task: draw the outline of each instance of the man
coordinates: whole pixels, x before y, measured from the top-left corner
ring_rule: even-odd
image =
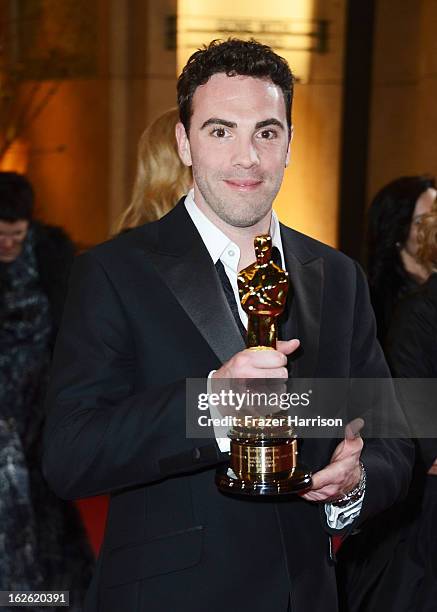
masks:
[[[194,189],[161,221],[139,228],[82,256],[76,263],[52,377],[44,463],[47,477],[59,495],[69,498],[110,492],[111,501],[104,545],[89,594],[87,611],[265,611],[337,610],[334,569],[329,551],[331,533],[349,530],[402,495],[409,483],[412,446],[402,441],[372,442],[363,449],[362,440],[351,432],[343,442],[304,440],[301,456],[314,472],[312,491],[288,500],[243,500],[221,494],[214,483],[215,469],[229,458],[221,442],[185,438],[185,378],[192,377],[235,378],[305,376],[335,377],[388,375],[377,341],[363,273],[344,255],[280,225],[271,210],[290,156],[292,76],[286,62],[260,43],[232,40],[211,45],[191,57],[177,84],[181,120],[176,132],[181,159],[193,169]],[[294,290],[277,350],[258,352],[246,351],[240,329],[245,323],[245,314],[231,294],[237,295],[237,272],[254,261],[253,236],[270,231]],[[331,503],[356,488],[349,513]],[[368,484],[363,498],[363,476],[365,468]]]

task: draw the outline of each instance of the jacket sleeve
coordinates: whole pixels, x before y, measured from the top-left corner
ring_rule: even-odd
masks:
[[[361,457],[366,470],[366,491],[362,508],[354,527],[392,505],[406,495],[409,486],[414,459],[414,446],[408,437],[409,431],[405,418],[392,390],[393,401],[377,403],[370,407],[373,412],[372,417],[380,420],[385,429],[391,423],[396,423],[399,431],[405,431],[405,436],[394,438],[375,437],[365,438],[363,451]],[[379,343],[376,339],[376,328],[374,314],[370,304],[367,282],[362,269],[356,264],[357,273],[353,339],[352,344],[351,369],[350,375],[352,379],[390,379],[390,373]],[[381,389],[386,393],[391,381],[380,381]],[[378,414],[378,405],[383,407],[385,414]],[[379,384],[376,380],[374,386]],[[374,388],[370,391],[375,392]]]
[[[214,441],[187,439],[185,435],[185,379],[161,386],[154,386],[138,393],[134,392],[135,352],[131,330],[120,299],[103,268],[93,253],[88,253],[77,258],[71,275],[69,292],[60,331],[57,339],[46,405],[47,415],[44,436],[43,469],[47,481],[59,496],[68,499],[90,496],[144,484],[182,473],[187,473],[217,464],[224,459]]]

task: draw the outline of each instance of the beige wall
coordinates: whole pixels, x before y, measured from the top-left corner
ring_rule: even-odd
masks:
[[[295,131],[292,148],[292,160],[276,203],[281,220],[294,228],[333,246],[337,246],[340,155],[340,135],[343,87],[343,65],[345,10],[345,2],[341,1],[328,0],[314,4],[314,18],[328,19],[330,23],[328,51],[325,55],[312,54],[308,81],[296,86],[293,120]]]
[[[76,241],[83,245],[91,245],[107,238],[112,222],[129,202],[136,166],[137,142],[143,130],[152,119],[175,103],[176,65],[176,52],[165,49],[165,16],[176,12],[176,0],[128,0],[88,0],[98,16],[95,21],[96,57],[90,58],[96,65],[95,71],[83,78],[77,75],[57,81],[57,89],[35,121],[29,126],[24,135],[30,146],[28,174],[36,189],[39,216],[48,222],[64,226]],[[41,82],[40,99],[50,88],[53,82]],[[27,95],[32,85],[29,81],[22,89],[22,97]]]
[[[382,185],[392,179],[405,174],[437,173],[437,28],[437,2],[433,0],[402,1],[396,0],[380,0],[377,2],[373,70],[373,85],[370,136],[368,195],[369,200]]]
[[[85,244],[91,244],[105,239],[107,228],[107,200],[108,196],[107,179],[108,172],[107,107],[107,97],[103,95],[101,83],[94,80],[80,81],[65,81],[27,133],[30,143],[30,152],[28,174],[35,187],[37,199],[37,212],[39,217],[51,223],[65,227],[76,241]],[[62,152],[55,152],[58,147],[62,148]]]
[[[129,203],[136,170],[138,141],[146,126],[161,113],[176,105],[176,50],[166,48],[166,16],[176,14],[176,0],[131,0],[127,2],[112,0],[113,9],[113,22],[116,29],[120,22],[118,14],[122,13],[125,23],[125,38],[121,42],[125,59],[125,64],[122,70],[126,77],[118,82],[117,94],[124,110],[114,114],[111,133],[119,135],[119,147],[115,146],[114,138],[110,143],[113,159],[113,168],[124,166],[124,173],[119,178],[119,183],[113,185],[112,196],[113,204],[109,213],[110,222],[114,221],[123,208]],[[111,52],[117,64],[117,40],[112,39]],[[123,130],[120,134],[120,124]]]
[[[37,103],[43,100],[49,91],[53,91],[34,121],[30,123],[23,134],[29,144],[28,175],[35,188],[37,199],[37,214],[45,221],[63,226],[78,243],[86,245],[103,240],[107,234],[108,170],[108,128],[107,63],[107,15],[106,4],[103,0],[89,0],[90,10],[94,12],[91,28],[87,33],[88,44],[81,48],[81,66],[78,70],[67,61],[64,68],[73,71],[73,75],[46,81],[26,82],[21,89],[21,101],[27,103],[30,91],[36,82],[38,89]],[[69,27],[65,24],[61,24],[61,29]]]

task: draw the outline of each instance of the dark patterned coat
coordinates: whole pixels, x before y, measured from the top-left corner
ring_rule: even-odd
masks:
[[[69,590],[72,604],[70,609],[78,612],[81,608],[82,594],[89,580],[92,564],[92,556],[75,506],[60,500],[49,490],[40,469],[41,432],[44,419],[43,402],[46,389],[52,348],[61,317],[68,275],[74,254],[73,244],[61,229],[34,223],[30,228],[20,255],[11,263],[0,263],[0,590]]]

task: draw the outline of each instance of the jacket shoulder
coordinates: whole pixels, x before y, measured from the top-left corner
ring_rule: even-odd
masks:
[[[287,244],[292,245],[292,249],[301,261],[308,261],[312,259],[321,258],[329,265],[337,267],[354,268],[358,265],[357,262],[339,250],[305,234],[281,224],[281,235],[286,238]]]
[[[184,197],[169,212],[157,221],[150,222],[131,229],[126,230],[90,250],[90,253],[100,259],[110,259],[115,256],[120,257],[127,257],[134,252],[159,251],[168,247],[169,243],[173,243],[179,240],[186,241],[187,227],[195,226],[188,219],[188,215],[183,204]]]
[[[114,257],[118,257],[141,248],[143,250],[152,246],[155,242],[155,236],[156,230],[155,226],[157,222],[151,222],[125,231],[87,250],[86,253],[103,261]]]

